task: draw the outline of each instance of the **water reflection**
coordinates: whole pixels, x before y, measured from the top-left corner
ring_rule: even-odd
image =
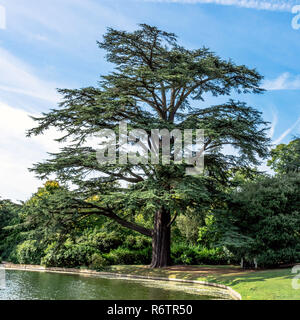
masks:
[[[207,289],[196,286],[189,286],[178,283],[173,284],[167,282],[155,281],[137,281],[118,279],[113,279],[94,277],[85,277],[78,275],[59,274],[53,273],[6,270],[6,289],[0,291],[0,300],[188,300],[213,299],[209,295]],[[196,294],[197,291],[203,294],[203,295]]]

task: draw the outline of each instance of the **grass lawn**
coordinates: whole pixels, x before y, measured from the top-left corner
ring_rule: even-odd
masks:
[[[196,280],[213,282],[229,286],[238,292],[242,295],[243,300],[300,300],[300,289],[296,290],[292,288],[292,280],[296,274],[291,274],[291,268],[256,271],[243,270],[235,266],[176,266],[160,269],[150,269],[146,266],[109,266],[106,271],[110,272],[139,275],[163,277]]]

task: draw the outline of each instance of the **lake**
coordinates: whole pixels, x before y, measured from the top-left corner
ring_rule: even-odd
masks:
[[[55,273],[6,270],[6,289],[0,289],[0,300],[202,300],[215,299],[207,287],[190,284],[176,283],[165,281],[130,280],[122,279],[93,277]]]

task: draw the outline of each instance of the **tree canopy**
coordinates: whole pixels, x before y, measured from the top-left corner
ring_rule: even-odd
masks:
[[[295,138],[287,144],[278,144],[275,148],[271,150],[271,158],[268,162],[268,164],[275,172],[279,174],[298,173],[300,172],[300,138]]]
[[[61,138],[57,140],[66,144],[58,153],[52,154],[49,160],[35,165],[32,169],[40,178],[49,178],[53,173],[62,185],[66,183],[73,186],[73,192],[62,192],[59,205],[55,199],[50,210],[63,216],[86,217],[93,215],[103,216],[153,239],[152,267],[162,267],[170,264],[170,233],[171,227],[179,213],[185,213],[188,206],[198,213],[212,206],[219,192],[220,184],[225,185],[230,181],[230,171],[239,170],[250,170],[259,164],[259,159],[264,159],[268,153],[267,123],[262,119],[260,112],[242,102],[231,99],[222,103],[210,106],[205,100],[209,94],[215,97],[229,96],[233,92],[258,94],[264,92],[260,87],[262,76],[255,70],[221,58],[207,48],[189,49],[180,46],[175,35],[143,23],[138,30],[133,32],[121,31],[109,28],[102,42],[98,42],[99,48],[107,51],[106,60],[116,66],[112,72],[101,77],[98,86],[78,89],[59,89],[62,99],[59,107],[34,119],[38,125],[28,132],[28,136],[44,134],[47,129],[53,127],[61,132]],[[122,121],[127,123],[129,129],[143,129],[150,135],[151,129],[203,129],[205,133],[204,147],[205,151],[205,172],[197,176],[186,176],[185,171],[187,164],[176,164],[173,158],[169,165],[145,163],[105,164],[97,162],[97,149],[90,144],[90,138],[103,129],[110,129],[118,133],[118,124]],[[138,213],[152,218],[153,223],[151,227],[146,227],[136,222],[135,218]],[[230,154],[224,150],[225,146],[233,146],[236,152]],[[174,156],[174,144],[171,140],[171,152]],[[119,160],[119,145],[116,144],[117,158]]]
[[[214,213],[215,223],[211,228],[211,232],[218,235],[218,243],[227,247],[236,257],[242,258],[249,263],[255,259],[260,267],[272,267],[281,264],[298,262],[300,258],[300,186],[300,173],[281,176],[267,177],[262,176],[251,182],[246,182],[233,192],[228,195],[224,206],[216,209]]]

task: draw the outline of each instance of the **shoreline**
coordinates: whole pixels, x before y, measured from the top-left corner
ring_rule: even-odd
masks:
[[[3,266],[5,270],[29,271],[36,272],[47,272],[64,274],[83,275],[81,276],[109,277],[121,279],[134,280],[150,280],[165,281],[181,283],[199,284],[199,285],[216,288],[222,290],[230,296],[234,300],[243,300],[240,294],[232,288],[225,285],[212,283],[210,282],[193,280],[189,280],[173,278],[156,277],[148,276],[142,276],[136,275],[115,273],[113,272],[98,271],[87,269],[64,268],[54,267],[46,267],[38,265],[33,265],[15,264],[4,262],[0,266]]]

